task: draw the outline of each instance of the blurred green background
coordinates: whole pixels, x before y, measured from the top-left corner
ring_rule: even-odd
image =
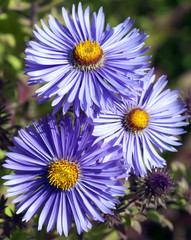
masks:
[[[147,54],[152,54],[151,65],[155,67],[155,73],[158,77],[163,74],[168,75],[169,87],[173,89],[178,88],[185,90],[191,88],[191,1],[177,0],[93,0],[88,1],[82,0],[84,10],[89,4],[91,14],[102,6],[105,13],[106,24],[109,21],[112,28],[123,21],[129,16],[136,21],[134,26],[145,32],[150,36],[146,41],[146,46],[151,46]],[[11,125],[19,128],[31,123],[33,119],[36,119],[52,111],[51,103],[49,102],[39,105],[36,104],[36,99],[32,98],[38,86],[28,86],[27,81],[28,77],[23,73],[26,42],[33,38],[34,23],[40,26],[41,17],[47,24],[48,15],[50,14],[64,24],[61,12],[62,5],[71,13],[73,3],[77,5],[79,1],[73,0],[0,0],[0,104],[5,106],[9,114],[11,114]],[[130,228],[128,233],[130,239],[136,240],[163,239],[168,239],[179,240],[190,239],[191,233],[191,218],[183,212],[170,216],[173,222],[177,228],[171,232],[151,223],[145,224],[141,235]],[[182,162],[190,169],[191,153],[190,148],[191,142],[190,135],[184,136],[184,147],[179,148],[179,153],[169,157]],[[37,233],[33,233],[33,237],[28,229],[28,238],[26,234],[16,233],[10,239],[58,239],[50,234],[45,235],[45,232]],[[85,239],[98,239],[95,234],[96,228],[95,231],[85,236]],[[107,238],[113,240],[118,239],[115,232]],[[68,239],[81,239],[74,234]],[[3,148],[0,152],[0,158],[4,157]],[[1,169],[1,176],[5,174],[5,170]],[[182,219],[179,225],[178,218]],[[1,188],[2,194],[5,188]]]

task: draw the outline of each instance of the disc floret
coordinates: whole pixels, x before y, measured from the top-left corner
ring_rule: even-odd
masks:
[[[48,168],[48,177],[50,184],[56,186],[54,187],[60,188],[64,190],[68,190],[69,189],[75,185],[78,179],[79,175],[79,171],[78,167],[75,163],[66,161],[65,160],[61,160],[59,161],[53,162]]]
[[[149,114],[144,110],[138,107],[131,110],[125,114],[122,120],[122,123],[124,127],[126,130],[135,133],[144,130],[147,126],[149,122]]]
[[[87,71],[92,70],[102,66],[103,65],[104,57],[103,51],[100,46],[99,42],[95,42],[95,41],[88,39],[90,40],[85,40],[84,42],[80,41],[79,45],[75,43],[75,48],[73,49],[72,56],[73,64],[76,69]]]

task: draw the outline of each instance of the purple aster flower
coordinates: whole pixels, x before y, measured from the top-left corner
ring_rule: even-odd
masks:
[[[133,25],[134,21],[128,18],[122,23],[111,29],[108,23],[104,31],[105,19],[102,6],[96,15],[94,11],[90,25],[89,8],[88,6],[83,13],[81,2],[76,12],[74,4],[72,10],[72,20],[64,7],[62,10],[65,26],[61,25],[58,21],[49,15],[49,29],[41,19],[42,29],[36,26],[37,31],[34,31],[34,36],[37,41],[29,41],[26,51],[26,72],[30,77],[28,84],[30,85],[40,83],[46,83],[36,91],[36,97],[41,97],[37,100],[39,104],[47,100],[52,97],[55,97],[51,105],[54,106],[53,115],[63,106],[63,114],[65,114],[72,103],[75,115],[79,116],[80,108],[90,117],[99,113],[100,109],[104,111],[113,106],[114,102],[119,101],[115,93],[126,96],[131,99],[134,95],[135,91],[139,92],[142,85],[137,79],[145,75],[145,71],[150,63],[146,60],[151,56],[140,56],[147,51],[148,47],[142,48],[147,37],[144,32],[140,33],[138,29],[134,29],[130,31]]]
[[[60,120],[60,127],[58,127],[56,119],[54,115],[48,115],[47,120],[44,118],[38,122],[33,123],[35,128],[27,126],[26,131],[22,130],[19,131],[19,137],[13,137],[14,146],[9,149],[13,152],[8,152],[6,162],[3,166],[14,171],[15,175],[7,175],[2,178],[9,180],[4,184],[9,187],[7,196],[11,197],[16,195],[20,195],[12,201],[17,204],[18,213],[26,211],[23,220],[27,221],[33,217],[37,212],[41,211],[38,223],[38,229],[41,230],[43,225],[47,225],[47,231],[52,231],[56,224],[58,233],[68,235],[73,219],[76,225],[79,235],[83,230],[86,231],[92,226],[89,217],[95,220],[104,221],[100,211],[106,214],[113,214],[111,209],[115,209],[115,204],[120,202],[114,196],[123,196],[125,187],[121,186],[123,182],[116,179],[125,173],[124,164],[120,161],[122,154],[119,153],[119,147],[107,143],[102,145],[103,141],[94,144],[95,137],[92,137],[93,126],[87,119],[82,126],[82,118],[75,119],[74,124],[72,124],[72,119],[67,115]],[[112,153],[112,157],[109,162],[101,162],[108,153]]]
[[[182,144],[178,142],[179,139],[174,135],[179,135],[186,132],[180,127],[186,126],[188,124],[184,120],[188,117],[180,115],[186,110],[181,100],[177,100],[178,96],[177,94],[178,90],[169,91],[171,89],[163,90],[167,84],[166,76],[161,76],[154,85],[155,76],[153,75],[153,69],[144,78],[144,89],[141,96],[137,96],[136,102],[131,102],[123,98],[122,102],[116,106],[117,110],[109,111],[105,114],[100,114],[100,119],[94,119],[95,126],[93,135],[100,137],[97,139],[104,139],[108,141],[117,137],[116,144],[122,144],[124,157],[131,166],[134,173],[142,176],[146,174],[146,168],[151,171],[151,167],[162,168],[165,164],[165,160],[160,156],[158,152],[163,152],[164,150],[173,151],[173,152],[177,150],[172,146],[178,146]]]

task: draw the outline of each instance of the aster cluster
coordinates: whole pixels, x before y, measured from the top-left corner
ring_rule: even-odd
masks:
[[[27,84],[43,84],[36,92],[40,104],[54,97],[52,102],[53,110],[52,114],[33,122],[33,126],[27,126],[25,130],[18,130],[18,137],[13,138],[14,146],[9,147],[4,167],[14,171],[14,174],[4,176],[5,185],[9,187],[7,197],[18,196],[12,201],[17,204],[17,213],[25,212],[23,220],[28,221],[39,211],[38,230],[42,229],[43,225],[47,225],[47,231],[52,231],[56,227],[58,233],[67,237],[73,221],[79,234],[92,227],[91,219],[104,222],[103,214],[112,215],[115,211],[115,205],[121,202],[115,197],[125,195],[122,178],[127,180],[129,175],[133,173],[138,176],[144,176],[154,168],[163,168],[166,164],[166,160],[159,154],[165,151],[176,151],[175,147],[181,145],[177,136],[186,132],[181,127],[187,126],[184,104],[178,99],[177,90],[165,89],[167,82],[166,76],[162,76],[156,81],[153,69],[149,69],[149,56],[144,54],[150,47],[143,47],[147,35],[135,28],[132,29],[134,21],[129,18],[114,28],[110,28],[109,23],[105,25],[105,18],[102,7],[90,17],[88,6],[83,13],[81,2],[79,3],[76,14],[75,4],[72,7],[72,19],[67,11],[63,6],[62,12],[65,26],[49,15],[48,27],[41,19],[42,28],[36,25],[34,33],[35,40],[29,41],[26,50],[26,74],[30,77]],[[151,188],[157,193],[159,177],[150,182]],[[67,112],[72,108],[73,109],[72,118]],[[61,108],[62,112],[57,119],[56,115]]]

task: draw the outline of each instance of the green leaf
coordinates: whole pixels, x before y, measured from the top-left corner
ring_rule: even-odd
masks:
[[[174,228],[172,222],[171,222],[166,218],[164,217],[162,220],[162,226],[164,227],[168,227],[169,229],[169,230],[173,231]]]
[[[129,226],[133,226],[134,222],[134,221],[130,215],[124,215],[126,216],[122,216],[125,221],[125,225]]]
[[[142,228],[140,222],[135,220],[133,226],[132,226],[135,231],[139,234],[143,233],[142,232]]]
[[[10,238],[10,240],[27,240],[27,238],[25,233],[22,229],[19,229],[15,230]]]
[[[13,69],[17,71],[17,70],[21,70],[22,68],[22,63],[19,58],[13,55],[9,54],[8,56],[7,54],[7,59],[10,64],[12,65]]]
[[[147,213],[147,217],[148,219],[153,221],[158,222],[160,221],[160,214],[155,210],[148,210]]]
[[[5,214],[10,217],[12,217],[12,213],[10,208],[8,207],[6,207],[5,210]]]
[[[173,228],[173,224],[163,215],[158,212],[159,211],[153,210],[149,210],[148,209],[147,214],[148,219],[158,223],[161,224],[162,227],[168,227],[170,231],[171,230],[172,232]]]

